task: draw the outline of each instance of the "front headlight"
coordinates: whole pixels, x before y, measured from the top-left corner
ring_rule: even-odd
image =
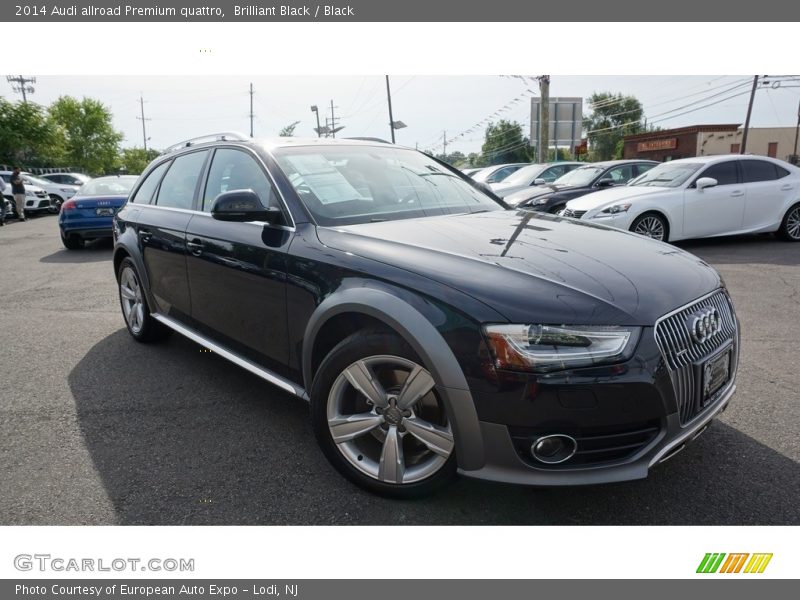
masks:
[[[544,197],[538,197],[533,199],[530,203],[533,205],[543,205],[547,203],[550,198],[550,197],[546,196]]]
[[[631,205],[631,203],[621,203],[606,208],[600,212],[597,216],[602,216],[615,215],[623,212],[627,212]]]
[[[641,327],[595,326],[511,325],[486,325],[485,330],[497,369],[523,371],[544,372],[620,362],[630,358],[639,338]]]

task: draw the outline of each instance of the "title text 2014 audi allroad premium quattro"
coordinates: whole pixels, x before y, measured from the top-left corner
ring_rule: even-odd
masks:
[[[456,475],[529,485],[589,484],[645,478],[651,468],[680,450],[726,407],[734,391],[739,347],[738,325],[728,293],[716,271],[701,260],[674,247],[630,233],[552,215],[508,209],[459,172],[422,153],[379,142],[288,139],[273,143],[224,134],[184,142],[166,151],[147,168],[114,220],[114,263],[124,321],[135,340],[152,342],[173,329],[289,392],[309,401],[315,434],[326,457],[344,476],[375,492],[399,497],[426,494]]]

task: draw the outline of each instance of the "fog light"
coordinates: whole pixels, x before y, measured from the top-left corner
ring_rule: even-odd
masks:
[[[563,434],[553,434],[551,435],[543,436],[535,440],[531,446],[531,456],[540,462],[547,464],[558,464],[570,460],[577,450],[577,442],[570,436]]]

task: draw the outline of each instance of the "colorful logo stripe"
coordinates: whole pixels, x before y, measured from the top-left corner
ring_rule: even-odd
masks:
[[[770,561],[773,555],[772,553],[757,553],[753,554],[745,553],[706,553],[696,571],[698,573],[727,573],[727,574],[744,572],[745,573],[763,573]]]

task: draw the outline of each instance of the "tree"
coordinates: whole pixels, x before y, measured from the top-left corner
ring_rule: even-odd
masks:
[[[62,96],[49,107],[49,113],[63,142],[65,160],[71,165],[90,174],[100,174],[114,171],[119,165],[119,144],[123,138],[122,134],[113,128],[111,111],[97,100],[84,97],[81,101],[69,96]]]
[[[15,164],[23,164],[27,166],[42,166],[59,160],[63,151],[54,127],[42,106],[31,102],[26,103],[22,102],[12,103],[0,98],[0,163]]]
[[[589,99],[592,114],[584,119],[584,127],[587,131],[590,148],[590,160],[608,160],[614,158],[621,158],[623,147],[622,140],[624,136],[640,132],[643,127],[643,108],[641,104],[635,97],[605,92],[593,94]]]
[[[440,154],[436,155],[436,158],[443,161],[452,166],[456,167],[460,167],[466,165],[467,161],[467,157],[463,153],[459,151],[455,151],[448,154]]]
[[[483,162],[488,165],[516,162],[529,162],[529,141],[523,134],[523,127],[515,121],[500,120],[497,124],[490,123],[485,130],[485,137],[482,149]]]
[[[278,135],[281,137],[292,137],[294,134],[296,126],[300,123],[300,121],[296,121],[284,127],[279,131]]]
[[[120,158],[121,166],[125,169],[128,174],[140,174],[152,160],[159,156],[159,151],[152,149],[147,149],[136,147],[123,149]]]

